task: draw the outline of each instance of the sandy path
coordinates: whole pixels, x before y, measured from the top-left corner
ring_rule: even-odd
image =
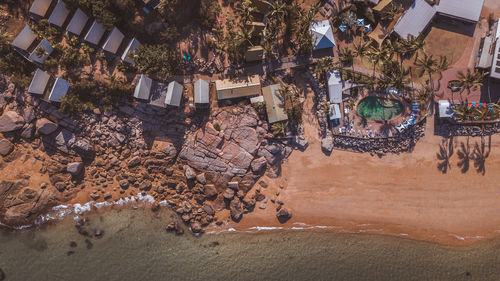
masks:
[[[282,226],[286,228],[293,227],[300,223],[329,226],[339,231],[383,233],[448,244],[468,244],[500,234],[500,175],[497,171],[500,167],[500,136],[492,137],[491,155],[486,159],[486,175],[478,174],[471,160],[469,170],[463,174],[457,165],[458,161],[457,152],[461,142],[465,142],[466,138],[455,139],[455,151],[451,159],[451,167],[445,175],[437,168],[439,147],[442,138],[431,135],[433,128],[429,126],[425,137],[418,143],[414,152],[397,155],[390,155],[380,159],[369,155],[339,151],[335,151],[328,157],[321,152],[321,143],[315,138],[310,139],[310,147],[304,152],[295,151],[283,167],[283,177],[271,183],[267,194],[274,194],[280,184],[285,187],[279,197],[293,212],[293,218]],[[274,207],[247,214],[239,226],[231,225],[237,229],[244,229],[251,226],[280,226],[275,217]],[[471,152],[475,143],[480,143],[480,138],[470,138]]]

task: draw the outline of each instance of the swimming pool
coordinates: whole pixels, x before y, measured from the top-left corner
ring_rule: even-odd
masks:
[[[380,121],[389,120],[394,118],[402,114],[403,110],[403,105],[400,101],[392,99],[383,98],[375,97],[367,97],[360,101],[357,107],[357,114],[364,119],[374,121]]]

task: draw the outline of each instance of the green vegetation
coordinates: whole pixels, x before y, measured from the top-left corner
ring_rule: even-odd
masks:
[[[102,107],[106,109],[119,105],[117,104],[125,99],[131,99],[133,93],[133,89],[131,85],[125,83],[124,81],[112,76],[109,80],[104,83],[98,82],[94,80],[81,80],[72,83],[69,93],[61,99],[61,111],[74,117],[81,113],[85,110],[89,110],[98,107]]]
[[[216,121],[213,125],[213,126],[216,131],[220,131],[221,129],[221,127],[219,123],[217,122]]]
[[[164,79],[173,74],[177,66],[178,60],[174,53],[169,46],[165,44],[159,45],[142,45],[135,50],[134,55],[134,66],[139,72],[149,74]]]
[[[29,85],[31,78],[31,72],[33,71],[33,67],[25,60],[11,49],[9,40],[8,39],[8,34],[2,29],[0,29],[0,73],[6,75],[12,75],[12,81],[20,87],[25,89]]]
[[[94,18],[100,23],[104,26],[109,29],[116,25],[119,20],[123,17],[124,18],[131,14],[133,11],[128,9],[135,9],[135,6],[131,0],[117,0],[113,1],[105,0],[64,0],[68,7],[72,9],[80,8],[89,15],[90,15]]]
[[[271,127],[271,133],[276,137],[284,137],[286,134],[286,129],[288,125],[288,122],[284,121],[286,122],[277,122],[272,124]]]
[[[213,29],[216,24],[218,20],[218,18],[221,12],[221,8],[218,2],[217,1],[209,0],[201,0],[200,3],[199,13],[200,21],[201,26],[208,29]]]
[[[303,104],[304,103],[300,102],[301,92],[294,86],[289,85],[284,83],[280,83],[279,94],[284,101],[285,107],[289,121],[298,124],[302,123]]]
[[[455,114],[454,118],[458,121],[466,122],[489,121],[494,121],[500,119],[500,107],[497,103],[490,107],[484,107],[476,108],[469,104],[461,104],[454,106],[453,110]]]
[[[74,68],[79,67],[86,66],[91,64],[91,59],[90,54],[94,52],[94,50],[86,44],[79,41],[77,37],[66,37],[66,43],[68,44],[61,48],[60,52],[59,63],[67,68]]]

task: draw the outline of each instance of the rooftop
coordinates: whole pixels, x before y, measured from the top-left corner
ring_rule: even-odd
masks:
[[[83,30],[89,18],[88,17],[82,10],[78,8],[69,23],[66,29],[69,32],[79,36]]]
[[[70,12],[66,7],[65,3],[61,0],[59,0],[56,5],[50,16],[48,20],[49,22],[50,23],[55,25],[59,27],[62,27],[66,20]]]
[[[61,78],[57,78],[50,93],[49,97],[49,101],[56,102],[60,102],[60,99],[67,94],[68,90],[69,90],[70,84],[69,82]]]
[[[28,89],[28,93],[34,94],[43,95],[47,86],[50,76],[49,74],[40,69],[37,69],[31,82]]]
[[[268,118],[269,123],[273,123],[286,120],[288,119],[287,113],[286,113],[284,101],[280,95],[279,91],[281,85],[275,84],[262,88],[263,95],[266,106],[266,110]]]

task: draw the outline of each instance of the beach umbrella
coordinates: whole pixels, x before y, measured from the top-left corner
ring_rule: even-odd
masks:
[[[364,26],[365,32],[369,32],[372,31],[372,28],[370,24]]]
[[[364,26],[364,19],[357,19],[357,26],[359,27]]]
[[[343,32],[345,32],[347,30],[347,26],[343,24],[342,23],[339,27],[339,29]]]

